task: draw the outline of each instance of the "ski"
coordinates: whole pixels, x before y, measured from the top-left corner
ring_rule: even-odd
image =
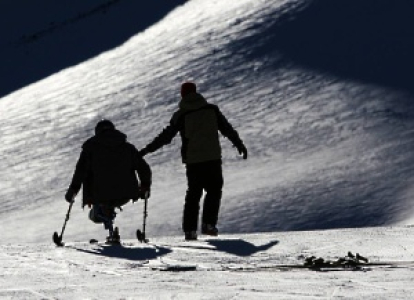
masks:
[[[150,270],[157,271],[163,271],[176,272],[195,271],[197,270],[197,266],[193,265],[183,265],[163,264],[165,265],[153,266],[149,266]]]
[[[165,261],[162,259],[160,259],[156,261],[148,261],[148,263],[144,265],[149,269],[153,271],[164,271],[175,272],[196,271],[198,269],[196,264],[183,263],[179,261],[173,260]]]
[[[92,238],[93,239],[90,239],[89,243],[93,245],[98,245],[115,246],[121,246],[124,244],[120,241],[100,241],[96,239]]]
[[[221,271],[246,272],[269,271],[273,271],[277,270],[279,271],[302,270],[307,270],[319,272],[349,271],[369,271],[375,268],[405,268],[408,266],[413,266],[414,264],[413,262],[371,262],[367,263],[363,263],[351,265],[336,265],[314,266],[309,266],[302,264],[280,264],[260,266],[231,267],[222,266]]]

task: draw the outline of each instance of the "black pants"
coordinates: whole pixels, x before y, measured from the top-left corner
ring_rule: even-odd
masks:
[[[186,172],[188,184],[188,187],[185,199],[183,218],[183,232],[196,231],[198,226],[198,219],[200,207],[200,201],[204,190],[206,193],[204,200],[202,215],[202,222],[216,226],[219,212],[222,194],[223,180],[221,160],[214,160],[216,161],[211,161],[186,165]]]
[[[111,232],[113,231],[113,222],[116,216],[115,209],[114,207],[103,205],[98,204],[94,204],[92,210],[90,214],[90,218],[93,222],[98,223],[103,223],[105,228]]]

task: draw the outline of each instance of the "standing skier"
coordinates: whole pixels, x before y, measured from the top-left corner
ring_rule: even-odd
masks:
[[[77,163],[73,178],[65,197],[66,201],[73,202],[82,185],[83,187],[83,207],[87,205],[92,208],[89,213],[89,218],[96,223],[103,223],[105,228],[110,231],[107,241],[111,243],[117,243],[120,239],[118,228],[113,229],[113,222],[116,216],[115,208],[119,208],[127,203],[131,200],[135,201],[141,198],[149,197],[151,182],[151,170],[149,166],[141,156],[135,146],[127,142],[127,138],[125,134],[116,129],[113,123],[108,120],[102,120],[95,126],[95,136],[91,137],[83,144],[81,153]],[[138,183],[136,172],[138,173],[140,184]]]
[[[173,115],[168,126],[150,143],[140,151],[142,156],[155,151],[171,142],[178,132],[180,132],[182,143],[181,153],[183,162],[186,166],[186,173],[188,184],[183,215],[183,229],[186,240],[196,240],[201,197],[204,189],[206,193],[203,206],[201,234],[218,236],[217,222],[222,194],[223,182],[221,152],[218,130],[229,139],[245,160],[247,156],[247,150],[239,136],[217,106],[207,102],[201,94],[197,93],[196,86],[193,82],[184,82],[181,87],[181,94],[182,98],[179,104],[179,109]]]

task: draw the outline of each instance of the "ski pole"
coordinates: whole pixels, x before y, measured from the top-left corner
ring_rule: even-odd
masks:
[[[64,246],[64,243],[62,242],[63,234],[65,230],[68,219],[69,221],[70,214],[74,201],[71,202],[66,215],[64,224],[61,231],[61,233],[59,236],[57,232],[54,232],[53,236],[53,240],[56,245],[62,247],[60,246]]]
[[[146,220],[148,215],[147,210],[147,205],[149,196],[149,192],[148,191],[145,195],[144,202],[143,222],[143,228],[142,232],[138,229],[136,233],[137,237],[140,242],[143,242],[148,243],[149,241],[146,237],[145,230],[146,232]]]

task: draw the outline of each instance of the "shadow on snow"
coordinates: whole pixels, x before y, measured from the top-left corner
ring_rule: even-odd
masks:
[[[244,257],[250,256],[261,251],[265,251],[278,244],[280,241],[271,241],[261,246],[257,246],[251,243],[241,239],[210,239],[205,241],[201,241],[189,242],[184,245],[171,246],[172,249],[177,248],[185,248],[205,250],[216,251],[227,253],[233,255]]]
[[[410,210],[402,211],[401,204],[405,197],[404,193],[412,182],[405,179],[414,176],[412,148],[414,144],[414,137],[411,125],[414,114],[414,86],[412,82],[414,66],[414,21],[411,14],[414,9],[414,1],[368,0],[364,1],[342,0],[305,0],[289,2],[275,11],[269,11],[263,22],[253,22],[250,29],[257,33],[228,44],[230,52],[242,56],[244,61],[265,60],[267,70],[276,70],[285,65],[294,65],[318,72],[332,75],[338,78],[389,88],[397,91],[396,96],[377,100],[381,107],[385,107],[384,111],[358,116],[362,121],[370,118],[382,121],[383,128],[367,128],[369,134],[377,135],[377,144],[370,151],[377,154],[382,167],[377,173],[369,173],[361,170],[359,176],[345,175],[341,180],[323,185],[310,178],[301,184],[304,188],[299,191],[293,187],[274,187],[262,193],[269,195],[268,206],[274,208],[261,211],[260,222],[262,231],[287,230],[300,230],[376,226],[386,225],[407,216]],[[232,216],[242,216],[244,209],[241,204],[240,208],[235,208]],[[357,107],[364,103],[364,95],[359,95],[359,103],[352,103]],[[234,225],[223,228],[237,234]],[[256,232],[257,227],[246,228],[248,232]],[[240,231],[246,231],[245,227]]]
[[[78,251],[85,253],[99,255],[108,257],[117,258],[136,261],[141,261],[152,260],[165,255],[172,252],[172,250],[165,247],[153,247],[135,248],[125,247],[121,245],[117,246],[104,245],[96,249],[90,250],[73,247]]]
[[[60,13],[66,8],[61,3],[57,4],[50,2],[45,19],[51,19],[51,23],[44,28],[34,29],[36,24],[45,12],[45,7],[32,3],[28,3],[25,11],[20,7],[3,4],[5,11],[0,12],[0,25],[10,28],[18,20],[16,27],[23,28],[24,34],[0,48],[0,54],[8,59],[3,60],[0,70],[0,76],[2,80],[0,86],[0,98],[27,85],[31,84],[66,68],[82,62],[120,45],[136,34],[144,30],[160,20],[169,12],[177,6],[185,3],[185,0],[179,0],[165,1],[161,6],[159,2],[128,0],[108,0],[75,15],[68,16],[63,20],[53,20],[54,15]],[[26,22],[22,26],[21,22]]]
[[[308,68],[330,73],[337,76],[407,91],[413,93],[412,74],[414,67],[414,19],[412,15],[414,5],[411,1],[368,0],[363,1],[335,0],[315,0],[313,1],[304,1],[303,5],[294,9],[290,9],[279,17],[275,15],[269,15],[260,26],[264,26],[259,33],[237,42],[236,48],[243,49],[243,45],[257,45],[252,52],[245,54],[252,58],[259,57],[277,58],[280,52],[286,59]],[[275,61],[273,66],[278,66],[279,62]]]
[[[158,245],[147,247],[135,247],[133,248],[121,246],[111,246],[103,245],[98,248],[89,250],[75,247],[72,247],[76,250],[85,253],[129,260],[140,261],[152,260],[166,255],[174,251],[174,248],[187,248],[222,252],[242,257],[247,257],[259,252],[266,251],[280,242],[278,241],[271,241],[263,245],[257,246],[251,243],[241,239],[230,239],[226,240],[220,239],[212,239],[205,242],[213,247],[206,246],[203,241],[202,246],[199,241],[193,242],[189,242],[185,245],[157,246]]]
[[[214,240],[208,240],[207,242],[212,245],[215,246],[215,250],[238,256],[245,257],[250,256],[256,253],[260,252],[265,251],[278,244],[280,241],[271,241],[261,246],[257,246],[251,243],[241,239],[234,239],[224,240],[220,239]]]

